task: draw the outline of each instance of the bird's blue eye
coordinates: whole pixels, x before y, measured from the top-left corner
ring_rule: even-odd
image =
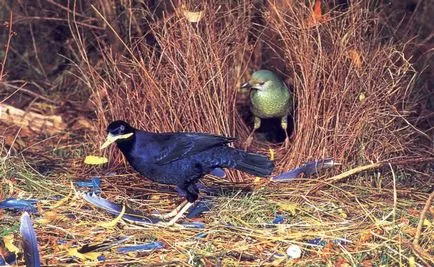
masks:
[[[120,131],[124,131],[125,130],[125,126],[123,125],[120,126]]]

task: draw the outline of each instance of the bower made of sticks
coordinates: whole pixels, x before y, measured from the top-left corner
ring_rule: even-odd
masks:
[[[91,99],[96,109],[100,134],[94,141],[99,144],[105,136],[105,129],[109,122],[116,119],[124,119],[138,128],[156,132],[175,131],[195,131],[239,137],[235,147],[241,147],[253,126],[242,118],[242,112],[249,112],[241,107],[249,99],[239,92],[240,83],[246,80],[254,70],[262,68],[274,70],[288,83],[295,95],[294,133],[289,150],[278,144],[255,142],[250,150],[267,153],[271,147],[275,150],[277,171],[286,170],[309,160],[331,157],[349,166],[367,162],[374,162],[414,152],[417,131],[409,123],[418,96],[412,86],[416,74],[403,52],[403,46],[388,38],[387,28],[380,23],[375,9],[364,1],[354,1],[344,8],[322,7],[321,17],[315,16],[313,6],[299,1],[261,6],[248,1],[209,1],[196,6],[188,3],[171,6],[159,13],[147,7],[125,7],[128,11],[111,21],[95,6],[95,15],[103,21],[107,34],[96,36],[95,45],[102,57],[96,64],[87,57],[86,33],[77,28],[74,32],[79,59],[76,63],[82,79],[92,91]],[[240,174],[231,174],[231,179],[244,179]]]

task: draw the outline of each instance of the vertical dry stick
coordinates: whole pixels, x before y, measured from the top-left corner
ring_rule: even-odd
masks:
[[[434,196],[434,190],[429,196],[421,213],[418,226],[417,227],[415,237],[413,243],[416,246],[420,245],[419,244],[419,240],[421,233],[425,215],[431,204],[433,200]]]
[[[13,22],[12,17],[13,17],[12,12],[10,13],[9,24],[8,39],[7,44],[5,49],[5,53],[2,64],[0,72],[0,81],[4,80],[3,79],[4,72],[7,58],[9,49],[12,37],[12,26]]]
[[[396,182],[396,177],[393,169],[391,163],[389,163],[389,167],[390,167],[393,179],[393,214],[392,212],[393,223],[395,223],[396,215],[397,199]]]

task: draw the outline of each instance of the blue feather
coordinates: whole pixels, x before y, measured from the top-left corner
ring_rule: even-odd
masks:
[[[8,198],[0,202],[0,208],[5,209],[9,209],[21,211],[25,211],[33,213],[37,213],[36,205],[37,201],[35,200],[28,200],[12,198]]]
[[[308,177],[316,173],[320,170],[324,168],[330,168],[338,164],[333,161],[333,159],[325,159],[323,160],[319,160],[311,161],[306,163],[301,166],[273,177],[272,180],[278,182],[284,182],[289,181],[300,176],[303,173],[305,177]]]
[[[304,172],[304,167],[302,166],[300,167],[298,167],[287,172],[285,172],[273,177],[272,180],[275,181],[279,182],[282,181],[286,181],[291,180],[297,177],[302,173]]]
[[[209,202],[200,201],[196,203],[190,210],[186,217],[189,218],[196,218],[204,212],[209,211],[212,206],[213,205]]]
[[[22,237],[25,262],[27,267],[40,267],[40,259],[38,245],[35,231],[30,217],[28,213],[25,211],[21,217],[20,233]]]
[[[119,215],[122,209],[122,207],[121,206],[111,202],[93,193],[81,193],[82,196],[85,200],[94,205],[105,210],[110,213],[115,215]],[[132,211],[128,211],[128,212],[133,214],[124,214],[122,218],[128,221],[130,221],[134,223],[147,224],[154,224],[159,222],[160,220],[159,219],[154,217],[143,218],[137,213],[139,212]]]

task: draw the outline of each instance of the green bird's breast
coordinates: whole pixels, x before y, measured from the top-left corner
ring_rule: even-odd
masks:
[[[261,118],[265,118],[282,117],[286,115],[290,112],[291,104],[291,96],[288,90],[285,88],[287,90],[277,91],[262,91],[256,90],[251,92],[250,96],[251,102],[251,110],[254,115]]]

